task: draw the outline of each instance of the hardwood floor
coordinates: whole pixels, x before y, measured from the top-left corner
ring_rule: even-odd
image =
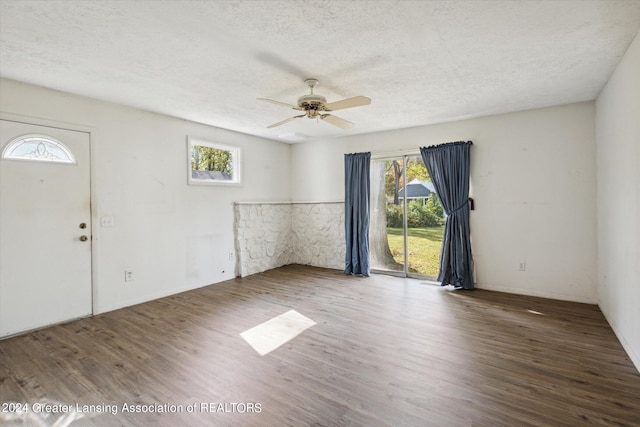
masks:
[[[133,426],[147,425],[186,426],[519,426],[640,425],[640,377],[596,306],[483,291],[451,291],[417,281],[376,275],[369,278],[348,277],[338,271],[300,266],[289,266],[0,341],[0,418],[0,425],[44,425]],[[292,309],[318,323],[265,357],[258,355],[238,334]],[[8,401],[29,405],[29,412],[9,411]],[[151,413],[122,412],[125,404],[135,410],[157,405]],[[60,411],[48,414],[36,410]]]

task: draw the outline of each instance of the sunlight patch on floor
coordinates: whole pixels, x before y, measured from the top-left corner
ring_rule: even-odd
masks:
[[[261,356],[265,355],[281,346],[312,326],[316,325],[316,322],[302,315],[294,310],[291,310],[263,323],[245,331],[240,334],[242,338],[258,352]]]

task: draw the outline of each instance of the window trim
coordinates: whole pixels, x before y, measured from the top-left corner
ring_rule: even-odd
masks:
[[[241,163],[242,159],[240,147],[218,143],[199,138],[188,136],[187,141],[187,167],[188,185],[211,185],[234,186],[242,186],[241,175]],[[228,180],[211,178],[209,179],[194,178],[192,174],[192,168],[191,164],[192,158],[192,151],[195,146],[202,146],[230,152],[232,157],[232,179]]]

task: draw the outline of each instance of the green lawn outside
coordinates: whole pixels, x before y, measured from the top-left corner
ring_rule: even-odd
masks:
[[[436,226],[438,227],[416,228],[408,228],[409,271],[415,273],[434,277],[438,276],[440,251],[444,228],[444,226]],[[387,228],[389,247],[397,263],[404,264],[403,234],[401,228]]]

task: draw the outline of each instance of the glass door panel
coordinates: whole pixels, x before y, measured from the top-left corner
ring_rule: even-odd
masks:
[[[407,185],[401,189],[401,196],[405,197],[406,192],[407,240],[408,265],[407,274],[412,276],[435,278],[438,274],[441,245],[444,226],[443,210],[430,177],[420,155],[405,156]]]
[[[399,172],[403,166],[402,159],[382,160],[372,160],[371,167],[371,205],[370,228],[370,242],[371,268],[380,272],[405,274],[405,256],[404,211],[402,205],[398,204],[397,193],[395,187]]]
[[[371,213],[370,236],[371,269],[375,272],[423,278],[434,278],[438,275],[440,252],[444,220],[444,214],[429,175],[419,155],[406,155],[393,158],[373,159],[371,166]]]

